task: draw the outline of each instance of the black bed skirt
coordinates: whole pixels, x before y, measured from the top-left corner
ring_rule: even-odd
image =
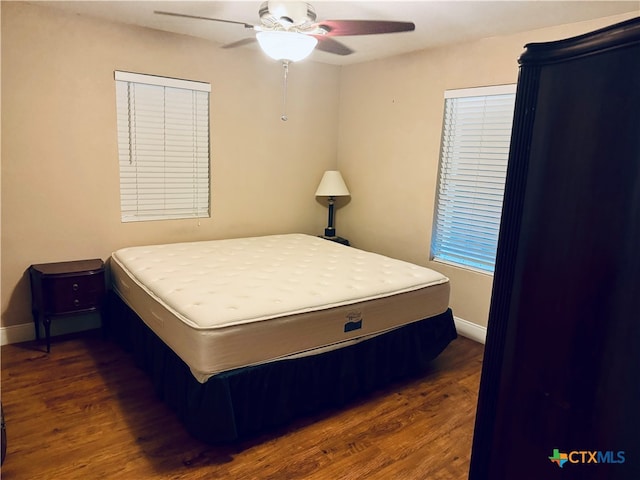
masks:
[[[137,364],[150,375],[157,395],[176,413],[191,435],[207,443],[228,442],[246,438],[285,424],[297,418],[329,408],[335,408],[395,381],[424,372],[429,362],[438,356],[457,335],[451,310],[440,315],[410,324],[351,346],[315,355],[236,369],[215,375],[202,385],[196,380],[185,363],[150,330],[140,319],[114,292],[109,295],[108,331],[124,348],[132,353]]]

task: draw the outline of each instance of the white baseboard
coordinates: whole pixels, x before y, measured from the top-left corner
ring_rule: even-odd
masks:
[[[93,329],[100,328],[101,322],[99,315],[95,314],[90,315],[76,316],[67,318],[53,319],[51,326],[51,337],[62,335]],[[26,342],[35,340],[35,333],[34,322],[0,328],[0,345]],[[41,324],[40,329],[40,338],[45,339],[43,328]]]
[[[15,343],[20,343],[35,339],[34,326],[33,322],[28,324],[23,324],[5,327],[0,327],[0,345],[3,345]]]
[[[468,321],[454,316],[455,325],[459,335],[466,337],[480,343],[485,344],[487,331],[487,328]]]

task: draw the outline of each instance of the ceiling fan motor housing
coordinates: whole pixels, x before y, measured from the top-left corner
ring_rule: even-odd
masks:
[[[302,31],[312,28],[317,17],[314,8],[309,4],[305,2],[287,1],[275,1],[271,0],[263,3],[259,10],[261,21],[264,27],[270,29],[283,29],[287,30],[292,29],[296,31]]]

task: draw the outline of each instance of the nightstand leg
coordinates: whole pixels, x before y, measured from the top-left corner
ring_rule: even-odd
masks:
[[[35,335],[36,341],[39,340],[40,335],[39,334],[39,312],[33,308],[32,312],[35,328]]]
[[[46,337],[47,347],[47,353],[50,353],[50,330],[51,320],[50,318],[45,316],[44,319],[44,324]]]

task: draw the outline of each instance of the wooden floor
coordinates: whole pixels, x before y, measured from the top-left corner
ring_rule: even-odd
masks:
[[[458,338],[433,362],[432,369],[422,378],[396,385],[340,410],[322,414],[253,440],[228,446],[211,446],[190,438],[169,408],[154,397],[147,376],[134,366],[130,356],[94,331],[73,337],[55,339],[49,356],[41,345],[27,343],[2,347],[2,397],[8,438],[7,455],[1,472],[3,480],[26,479],[166,479],[359,479],[411,480],[466,479],[483,351],[483,346],[464,338]]]

